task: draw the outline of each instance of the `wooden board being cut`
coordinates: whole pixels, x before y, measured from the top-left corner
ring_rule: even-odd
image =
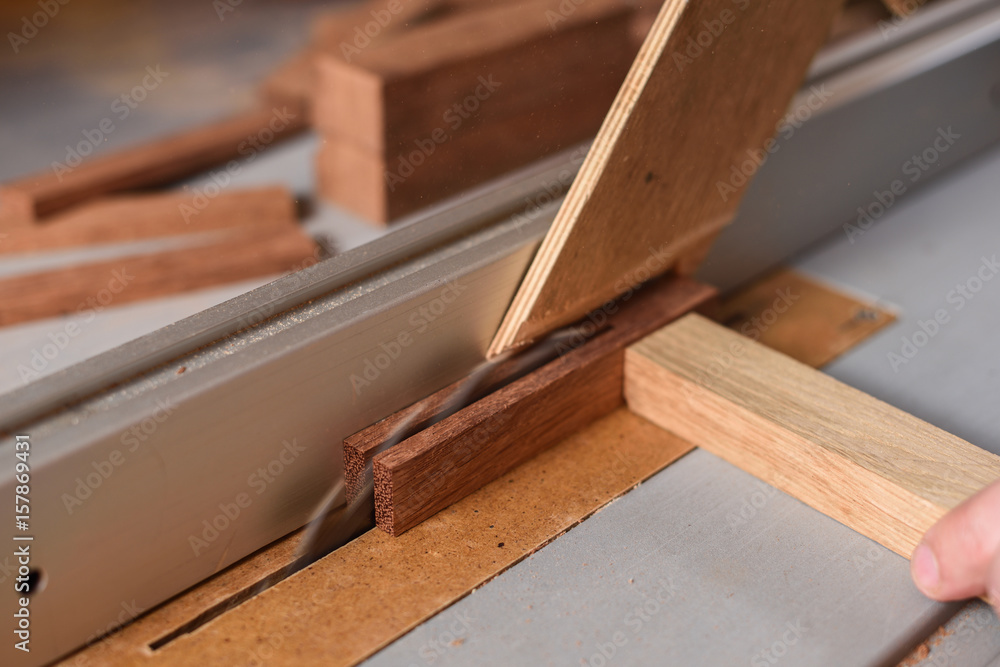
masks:
[[[491,354],[529,342],[582,316],[588,310],[653,275],[667,271],[690,249],[731,220],[748,180],[740,171],[749,160],[751,175],[814,56],[825,39],[843,0],[770,0],[755,2],[666,0],[581,169],[518,292],[491,347]]]
[[[690,314],[631,347],[626,353],[625,394],[631,411],[708,450],[907,558],[923,534],[946,512],[1000,476],[999,457],[701,317]]]
[[[605,317],[610,323],[609,328],[585,343],[583,337],[565,346],[558,358],[373,458],[376,521],[379,527],[393,535],[399,535],[598,418],[623,405],[622,376],[625,347],[666,323],[700,306],[715,294],[714,290],[690,280],[671,278],[646,286],[623,304],[616,304]]]

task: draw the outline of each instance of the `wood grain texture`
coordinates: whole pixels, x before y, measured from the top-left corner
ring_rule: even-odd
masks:
[[[713,319],[742,334],[811,367],[820,368],[896,319],[894,315],[876,304],[836,290],[791,269],[780,269],[722,299],[717,310],[712,313]]]
[[[373,464],[377,526],[393,535],[399,535],[466,496],[579,429],[623,404],[622,392],[624,352],[626,346],[703,303],[714,295],[714,290],[689,280],[676,278],[647,287],[615,310],[608,329],[575,348],[568,347],[557,359],[374,457]]]
[[[355,664],[565,531],[605,504],[694,447],[622,408],[585,428],[397,539],[375,529],[292,580],[281,583],[256,606],[238,605],[207,628],[197,620],[246,597],[262,581],[270,580],[293,559],[300,533],[284,538],[142,616],[139,620],[60,664],[80,667],[95,665],[173,665],[195,657],[204,646],[211,649],[210,659],[227,665],[253,659],[250,653],[277,643],[296,646],[309,655],[321,655],[333,665]],[[266,664],[301,665],[297,651],[275,650]],[[310,593],[310,608],[301,612],[295,605],[298,594],[311,590],[329,591],[330,599]],[[298,620],[300,613],[310,625],[288,636],[281,629],[290,616]],[[149,645],[179,634],[181,628],[193,633],[150,652]],[[358,613],[342,615],[343,607]],[[337,624],[323,621],[336,616]]]
[[[334,55],[318,60],[319,86],[315,102],[315,123],[328,144],[318,159],[322,194],[378,223],[388,221],[514,168],[585,140],[596,132],[627,71],[635,50],[629,34],[633,9],[620,0],[591,0],[569,11],[560,8],[560,0],[532,0],[522,3],[492,3],[477,11],[462,12],[416,27],[380,45],[366,48],[349,63]]]
[[[666,272],[685,250],[729,223],[745,189],[745,179],[731,180],[733,170],[767,145],[817,50],[823,43],[843,0],[770,0],[755,2],[666,0],[548,234],[544,240],[491,347],[491,354],[529,342],[581,316],[585,311],[627,289],[645,271]]]
[[[106,640],[98,642],[58,664],[70,667],[200,664],[324,665],[331,667],[356,664],[537,550],[692,449],[689,444],[621,408],[571,436],[397,539],[374,529],[302,571],[154,652],[148,645],[175,630],[177,626],[241,591],[251,578],[230,572],[157,608]],[[291,551],[288,540],[277,545],[275,557],[253,556],[232,569],[247,567],[263,579],[276,570]]]
[[[293,228],[296,224],[296,205],[292,194],[283,186],[243,190],[225,190],[213,199],[196,199],[192,193],[172,192],[157,194],[120,195],[94,199],[49,217],[43,224],[13,228],[0,241],[0,254],[35,252],[97,244],[115,243],[188,234],[205,231],[239,227],[248,228]]]
[[[0,326],[71,313],[90,313],[106,307],[222,284],[301,269],[317,261],[317,245],[296,226],[284,229],[255,229],[224,231],[205,236],[201,244],[182,249],[128,257],[37,273],[22,275],[0,280]]]
[[[162,185],[225,163],[230,160],[240,160],[256,153],[277,141],[305,129],[305,120],[301,110],[288,108],[260,108],[184,132],[90,159],[86,158],[78,166],[63,170],[49,169],[0,186],[0,230],[34,222],[65,208],[91,198],[112,193]]]
[[[710,451],[907,558],[924,532],[950,509],[1000,476],[1000,458],[808,367],[696,315],[689,315],[629,348],[625,365],[625,394],[631,411]]]
[[[467,390],[466,377],[352,435],[344,440],[344,468],[347,502],[351,502],[372,478],[370,463],[383,446],[394,437],[401,441],[400,431],[404,429],[413,433],[423,429],[456,411],[453,402],[455,396],[464,391],[469,402],[479,400],[494,391],[522,377],[530,370],[524,363],[522,357],[517,356],[498,364],[481,378],[476,389],[469,394]]]
[[[349,63],[357,52],[386,41],[406,30],[429,20],[438,19],[467,7],[472,3],[441,0],[399,0],[393,4],[394,11],[389,11],[389,2],[370,0],[353,6],[322,13],[314,19],[309,44],[305,49],[289,58],[263,79],[258,88],[259,95],[266,104],[294,106],[305,110],[307,116],[311,117],[314,97],[318,86],[316,62],[319,57],[327,55],[344,59]]]

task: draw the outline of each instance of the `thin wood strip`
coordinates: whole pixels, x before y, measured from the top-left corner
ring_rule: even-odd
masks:
[[[714,295],[715,290],[686,279],[672,278],[647,287],[623,305],[617,307],[609,329],[579,347],[569,350],[553,361],[373,458],[377,526],[393,535],[399,535],[574,432],[622,404],[622,370],[625,347],[681,315],[701,305]]]
[[[12,228],[0,241],[0,254],[35,252],[96,244],[122,242],[181,235],[204,231],[240,227],[291,227],[296,225],[296,205],[292,194],[284,187],[263,188],[225,191],[210,199],[192,192],[173,192],[137,195],[122,195],[96,199],[51,216],[44,224]]]
[[[0,186],[0,229],[29,224],[86,199],[121,191],[162,185],[233,160],[244,159],[259,152],[275,142],[293,135],[306,127],[302,109],[284,108],[260,108],[207,125],[91,159],[84,158],[78,166],[65,165],[58,169],[52,168]]]
[[[415,432],[424,428],[441,417],[444,411],[450,409],[455,396],[466,387],[467,379],[463,378],[408,407],[389,416],[349,437],[344,440],[344,460],[345,486],[348,502],[352,501],[372,479],[370,463],[381,447],[392,438],[399,438],[401,429]],[[497,365],[480,382],[480,389],[468,396],[469,402],[478,400],[506,384],[523,376],[526,371],[518,356]]]
[[[689,315],[628,349],[625,367],[625,392],[630,410],[740,467],[907,558],[925,531],[945,512],[1000,476],[1000,458],[808,367],[696,315]]]
[[[749,179],[733,177],[745,162],[766,154],[766,147],[818,48],[823,44],[843,0],[769,0],[754,2],[666,0],[548,234],[544,240],[490,348],[491,354],[522,345],[580,317],[583,313],[634,284],[636,273],[663,273],[675,265],[683,245],[718,228],[730,221]]]
[[[39,273],[28,274],[0,280],[0,326],[71,313],[88,313],[100,308],[222,284],[301,269],[316,262],[317,245],[296,226],[285,229],[261,229],[224,231],[217,233],[209,243],[188,248],[122,258]]]

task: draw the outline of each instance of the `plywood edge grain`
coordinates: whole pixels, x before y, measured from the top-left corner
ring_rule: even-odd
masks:
[[[815,52],[820,48],[841,2],[836,0],[808,3],[780,0],[747,4],[742,10],[723,0],[699,3],[668,0],[663,6],[551,228],[537,254],[491,346],[490,355],[521,346],[574,319],[603,299],[634,284],[638,270],[646,269],[646,275],[666,272],[676,265],[680,248],[717,231],[732,218],[746,184],[721,192],[718,183],[727,183],[731,167],[746,158],[746,151],[761,150],[798,87]],[[718,29],[701,35],[711,25]],[[697,38],[708,44],[698,48]]]
[[[630,409],[656,424],[716,454],[907,558],[923,533],[948,510],[1000,476],[1000,458],[851,387],[698,316],[689,315],[629,348],[626,353],[624,393]]]

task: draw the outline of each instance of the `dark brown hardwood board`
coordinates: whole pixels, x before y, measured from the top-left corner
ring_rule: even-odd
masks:
[[[716,292],[689,279],[670,277],[644,286],[622,303],[608,304],[606,310],[590,314],[592,325],[607,323],[609,328],[576,348],[569,348],[555,360],[374,457],[373,468],[377,525],[397,536],[559,440],[622,405],[622,349],[675,318],[706,303]]]
[[[0,326],[67,314],[97,312],[111,306],[305,268],[319,260],[317,245],[295,225],[285,229],[244,229],[216,232],[205,243],[186,248],[133,256],[0,279]]]
[[[38,252],[64,248],[166,237],[230,228],[290,228],[296,226],[296,204],[293,196],[285,187],[274,187],[225,190],[213,198],[199,197],[197,193],[172,191],[163,193],[116,195],[93,199],[51,216],[42,224],[12,228],[0,241],[0,254]]]
[[[37,222],[54,213],[91,198],[112,193],[163,185],[234,160],[242,160],[305,128],[305,118],[301,108],[256,108],[213,123],[110,153],[89,158],[84,157],[80,165],[57,169],[52,168],[0,185],[0,230]]]
[[[387,222],[461,190],[594,136],[626,73],[636,48],[629,34],[633,9],[620,0],[591,0],[562,15],[559,0],[532,0],[522,3],[502,3],[428,22],[380,45],[367,48],[349,63],[334,55],[318,59],[319,85],[315,100],[315,124],[326,140],[316,166],[323,196],[375,222]]]

